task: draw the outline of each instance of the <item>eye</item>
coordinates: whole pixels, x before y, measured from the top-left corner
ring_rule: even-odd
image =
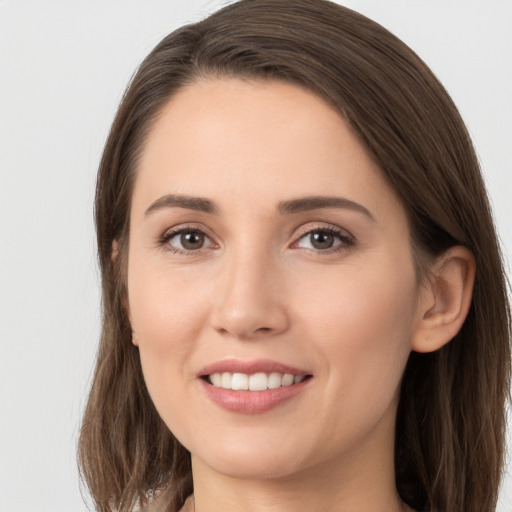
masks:
[[[295,245],[297,247],[316,250],[317,251],[326,251],[346,248],[353,245],[354,243],[353,237],[343,230],[332,228],[315,228],[317,229],[310,230],[301,237]]]
[[[211,239],[201,230],[193,228],[181,228],[181,229],[168,232],[164,235],[160,241],[161,245],[165,245],[167,249],[177,253],[187,253],[210,247],[214,245]]]

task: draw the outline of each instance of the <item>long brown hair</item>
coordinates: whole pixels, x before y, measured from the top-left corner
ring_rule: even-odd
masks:
[[[181,28],[163,39],[142,63],[125,94],[108,137],[99,170],[95,209],[98,247],[103,289],[103,329],[91,392],[83,420],[79,446],[79,465],[99,511],[127,511],[165,488],[169,511],[177,511],[192,488],[190,456],[159,418],[145,386],[137,348],[132,345],[130,325],[124,308],[126,256],[132,183],[147,132],[163,106],[177,90],[203,77],[230,76],[269,80],[283,80],[307,88],[335,107],[377,160],[383,172],[405,205],[410,221],[413,244],[421,272],[422,255],[436,256],[457,243],[472,250],[477,266],[472,306],[460,333],[442,349],[430,354],[412,353],[405,369],[397,418],[395,458],[397,488],[403,500],[418,511],[445,512],[490,512],[495,510],[504,457],[504,406],[508,396],[510,368],[510,317],[504,273],[487,197],[473,146],[460,115],[442,85],[412,50],[381,26],[355,12],[325,0],[242,0],[226,7],[198,23]],[[112,256],[114,240],[117,245],[117,258]]]

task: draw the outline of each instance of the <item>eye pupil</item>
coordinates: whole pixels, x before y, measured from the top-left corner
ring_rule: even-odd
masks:
[[[311,234],[311,243],[314,248],[319,249],[327,249],[333,247],[334,238],[333,234],[323,231],[319,231]]]
[[[181,244],[184,249],[191,250],[197,249],[203,247],[205,235],[197,231],[192,231],[190,232],[182,233],[180,239]]]

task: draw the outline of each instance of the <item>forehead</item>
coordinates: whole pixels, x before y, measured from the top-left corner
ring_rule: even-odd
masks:
[[[147,137],[138,166],[133,199],[133,210],[142,210],[161,195],[170,193],[209,197],[235,209],[275,204],[289,198],[307,195],[350,195],[352,200],[365,202],[369,208],[378,208],[381,202],[399,202],[383,177],[378,165],[338,112],[314,94],[292,84],[275,81],[249,81],[233,78],[197,81],[181,89],[162,109]]]

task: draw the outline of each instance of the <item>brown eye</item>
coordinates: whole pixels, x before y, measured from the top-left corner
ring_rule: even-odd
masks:
[[[201,250],[202,249],[208,248],[214,245],[210,238],[205,233],[200,230],[194,229],[182,229],[167,234],[163,237],[160,243],[166,246],[168,250],[178,253],[184,253]]]
[[[297,247],[319,251],[327,251],[347,248],[354,245],[354,238],[347,232],[340,228],[336,229],[332,228],[326,229],[317,228],[309,231],[302,236],[296,244]]]
[[[328,249],[332,247],[334,243],[335,238],[333,234],[328,232],[322,231],[317,231],[309,235],[310,239],[311,246],[316,249]]]
[[[205,235],[203,233],[196,231],[186,232],[180,235],[180,242],[182,247],[186,250],[194,250],[202,248],[204,244],[205,239]]]

